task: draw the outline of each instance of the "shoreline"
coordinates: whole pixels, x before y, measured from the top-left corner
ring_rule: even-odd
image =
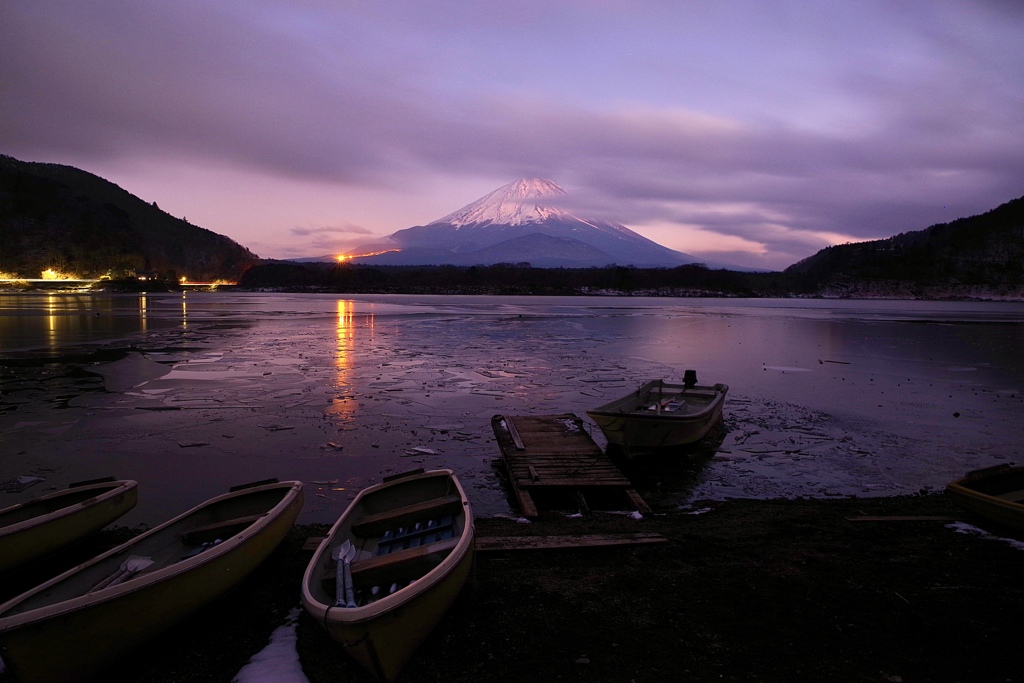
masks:
[[[414,658],[400,680],[408,682],[557,680],[572,681],[752,680],[769,681],[913,681],[1018,680],[1023,659],[1014,625],[1024,607],[1019,571],[1024,555],[1010,544],[950,526],[955,519],[1006,535],[959,510],[942,494],[882,498],[736,500],[710,504],[702,514],[660,513],[642,519],[599,513],[569,517],[551,514],[529,525],[505,518],[477,519],[478,536],[569,535],[644,531],[664,535],[666,543],[606,548],[480,552],[470,585]],[[297,525],[270,559],[233,592],[118,664],[118,679],[138,683],[231,680],[297,606],[302,573],[313,552],[304,548],[308,539],[325,533],[329,524]],[[308,681],[372,681],[304,612],[297,621],[297,653]],[[105,531],[91,543],[114,540],[130,530]],[[922,517],[918,520],[854,521],[864,517]]]

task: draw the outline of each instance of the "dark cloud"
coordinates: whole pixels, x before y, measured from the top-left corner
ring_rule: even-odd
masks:
[[[748,22],[737,23],[735,55],[722,51],[716,62],[718,89],[702,82],[694,64],[684,69],[671,50],[636,44],[637,57],[613,41],[640,33],[624,3],[570,4],[554,9],[536,2],[516,3],[515,26],[495,25],[498,10],[482,3],[453,16],[413,3],[383,5],[257,2],[143,4],[126,0],[71,2],[13,2],[0,5],[0,141],[5,152],[36,160],[176,154],[274,176],[369,188],[412,188],[423,178],[496,178],[495,186],[522,176],[548,177],[570,189],[575,212],[625,223],[691,226],[766,245],[778,267],[808,255],[839,235],[857,239],[890,235],[986,210],[1024,193],[1024,52],[1014,3],[910,3],[893,19],[886,3],[867,3],[852,11],[870,45],[847,48],[859,60],[814,78],[800,69],[808,54],[837,64],[842,54],[819,42],[804,50],[778,45],[779,75],[762,66],[751,48],[777,45]],[[320,245],[373,231],[346,226],[292,229],[290,234]],[[548,39],[586,15],[570,54],[538,39],[531,53],[530,31]],[[682,92],[629,97],[646,77],[678,86]],[[596,89],[577,87],[572,60],[576,53],[601,59],[608,78],[581,59],[577,78]],[[744,79],[742,68],[754,69],[763,82]],[[452,210],[476,197],[452,197]],[[629,73],[639,63],[651,72]],[[702,91],[688,97],[684,84]],[[751,107],[763,96],[764,112]]]

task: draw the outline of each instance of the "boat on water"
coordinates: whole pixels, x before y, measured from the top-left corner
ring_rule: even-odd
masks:
[[[703,438],[721,418],[728,386],[720,383],[708,386],[697,385],[696,371],[686,370],[683,383],[671,383],[660,379],[649,381],[630,394],[594,409],[586,413],[602,431],[611,446],[617,447],[630,456],[691,444]]]
[[[154,638],[237,585],[275,550],[292,526],[303,504],[301,481],[270,481],[235,487],[228,493],[214,498],[0,605],[0,656],[20,683],[67,683],[92,680],[135,647]]]
[[[972,471],[961,478],[946,485],[946,494],[960,507],[999,524],[1024,531],[1024,466],[1015,466],[1008,464],[1001,464],[996,466]]]
[[[0,575],[52,554],[85,538],[120,518],[137,504],[137,482],[130,480],[117,480],[112,477],[71,484],[68,488],[41,496],[0,510]]]
[[[359,664],[382,682],[394,681],[455,600],[470,576],[475,553],[475,530],[471,506],[458,479],[449,468],[398,474],[360,492],[321,542],[305,573],[302,585],[302,606]]]

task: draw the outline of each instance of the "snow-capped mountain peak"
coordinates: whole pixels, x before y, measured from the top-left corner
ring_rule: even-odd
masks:
[[[433,222],[451,225],[458,227],[487,224],[516,225],[546,221],[551,219],[569,217],[568,213],[556,207],[544,205],[557,203],[557,198],[566,194],[562,188],[551,180],[535,178],[525,178],[513,182],[499,188],[478,200],[448,215]]]
[[[428,264],[469,265],[526,262],[538,267],[600,267],[613,263],[646,267],[670,267],[699,261],[694,257],[665,247],[616,222],[592,218],[579,218],[561,207],[567,204],[568,193],[550,179],[526,178],[508,184],[442,218],[427,224],[399,230],[387,237],[388,248],[376,249],[377,254],[360,258],[359,262],[387,265],[419,265]]]

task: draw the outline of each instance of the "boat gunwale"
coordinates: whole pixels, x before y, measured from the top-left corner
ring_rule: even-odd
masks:
[[[0,509],[0,518],[17,510],[66,497],[80,499],[81,493],[95,490],[108,489],[101,493],[50,511],[36,515],[12,524],[0,526],[0,540],[40,525],[78,513],[83,509],[95,507],[137,488],[138,482],[134,480],[122,479],[79,486],[60,490]]]
[[[1016,466],[1005,462],[997,465],[972,471],[946,485],[946,490],[951,491],[974,498],[980,498],[989,499],[993,502],[1018,506],[1024,509],[1024,503],[1017,503],[981,490],[971,484],[996,481],[1013,477],[1024,479],[1024,466]]]
[[[302,494],[302,482],[297,480],[267,484],[218,495],[139,535],[120,545],[82,563],[0,605],[0,636],[5,631],[30,625],[93,606],[116,600],[123,596],[176,577],[211,563],[247,542],[276,520],[283,511],[295,504],[295,499]],[[280,500],[250,524],[222,542],[197,555],[185,558],[156,570],[141,573],[117,585],[86,593],[6,616],[8,612],[30,598],[86,569],[99,564],[116,555],[128,555],[131,548],[196,514],[223,501],[275,489],[285,489]]]

